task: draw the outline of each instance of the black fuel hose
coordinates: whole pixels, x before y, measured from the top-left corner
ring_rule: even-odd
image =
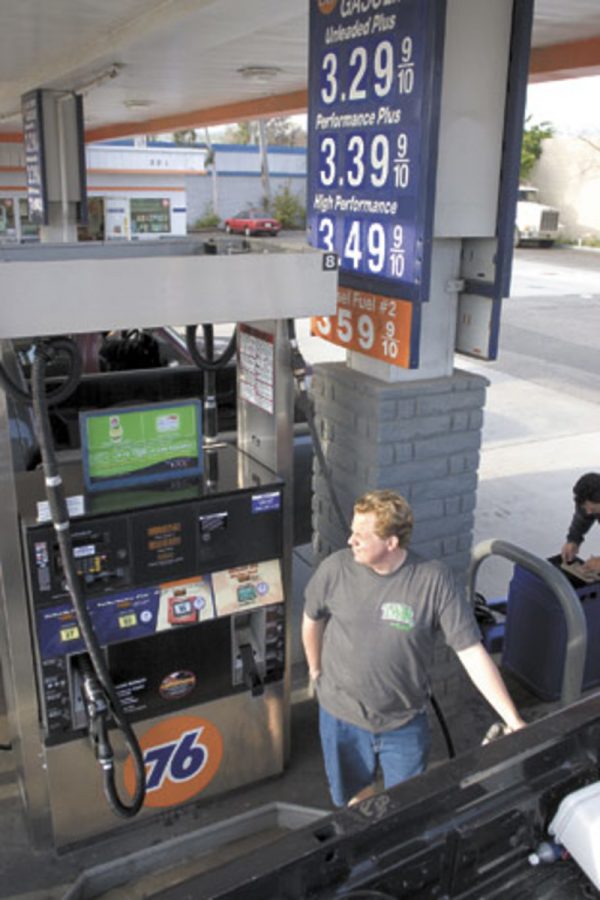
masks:
[[[68,358],[68,373],[66,379],[45,395],[47,405],[49,406],[57,404],[68,398],[76,388],[81,378],[82,364],[81,356],[76,343],[68,338],[52,338],[49,346],[53,355],[65,354]],[[33,401],[31,392],[19,385],[8,373],[0,362],[0,382],[6,391],[17,399],[30,403]]]
[[[440,725],[445,742],[449,758],[452,759],[456,756],[455,750],[451,735],[445,718],[437,700],[433,693],[430,693],[430,701]]]
[[[216,371],[226,365],[233,356],[236,350],[237,336],[237,327],[234,331],[226,348],[221,355],[215,358],[213,353],[209,359],[208,354],[203,356],[198,349],[196,339],[198,325],[188,325],[186,328],[186,345],[189,353],[196,366],[203,371]],[[209,328],[211,335],[213,326],[204,324],[203,326],[205,337]]]
[[[212,324],[203,324],[203,330],[205,358],[209,366],[203,371],[203,399],[204,421],[204,434],[207,442],[214,442],[218,435],[218,412],[216,390],[216,370],[213,365],[215,361],[214,348],[214,330]],[[193,343],[196,347],[195,337]]]
[[[135,788],[133,798],[130,804],[123,802],[117,793],[112,753],[103,753],[98,758],[103,770],[103,786],[107,801],[117,816],[130,819],[139,812],[145,800],[145,770],[142,752],[134,732],[126,718],[105,662],[103,653],[96,636],[73,562],[73,551],[67,502],[54,450],[45,394],[45,371],[48,352],[47,345],[41,344],[36,347],[31,382],[34,420],[40,447],[50,513],[58,544],[68,589],[91,663],[106,697],[112,718],[122,734],[131,754],[135,775]]]

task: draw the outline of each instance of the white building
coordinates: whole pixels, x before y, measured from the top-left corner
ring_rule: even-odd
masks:
[[[183,235],[215,205],[221,220],[247,206],[261,206],[263,197],[259,148],[255,145],[214,144],[217,175],[216,184],[206,165],[207,150],[205,145],[182,146],[170,143],[124,140],[87,145],[86,150],[87,187],[89,214],[88,236],[96,239],[131,240]],[[36,239],[39,230],[28,219],[24,160],[22,144],[0,143],[0,240],[19,241]],[[285,185],[304,202],[306,163],[305,148],[269,147],[268,164],[272,197]]]

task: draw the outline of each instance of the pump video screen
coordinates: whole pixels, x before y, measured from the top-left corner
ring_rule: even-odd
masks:
[[[188,477],[196,477],[202,473],[202,437],[201,406],[198,400],[191,399],[174,402],[115,408],[79,413],[85,487],[90,491],[108,490]]]

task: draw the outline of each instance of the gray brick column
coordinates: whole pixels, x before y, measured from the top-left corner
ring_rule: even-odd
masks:
[[[487,380],[480,376],[457,370],[450,376],[407,382],[386,383],[352,370],[342,363],[328,363],[315,366],[311,387],[317,426],[342,510],[349,523],[354,499],[369,489],[386,488],[397,490],[410,502],[416,520],[411,547],[423,557],[442,559],[452,568],[460,582],[464,583],[471,550],[481,435]],[[346,543],[348,532],[342,530],[331,504],[323,476],[315,462],[313,509],[313,550],[317,562]],[[436,651],[432,675],[435,693],[445,710],[450,711],[459,697],[462,670],[454,655],[442,645]]]

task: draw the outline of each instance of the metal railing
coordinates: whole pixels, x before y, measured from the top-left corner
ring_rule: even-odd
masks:
[[[566,705],[577,700],[581,695],[587,647],[587,625],[580,600],[575,591],[563,573],[548,561],[544,560],[513,544],[498,538],[478,543],[473,550],[468,576],[468,599],[474,604],[476,575],[482,562],[491,555],[497,555],[516,563],[539,577],[551,590],[560,603],[565,617],[567,635],[566,648],[560,696],[561,705]]]

